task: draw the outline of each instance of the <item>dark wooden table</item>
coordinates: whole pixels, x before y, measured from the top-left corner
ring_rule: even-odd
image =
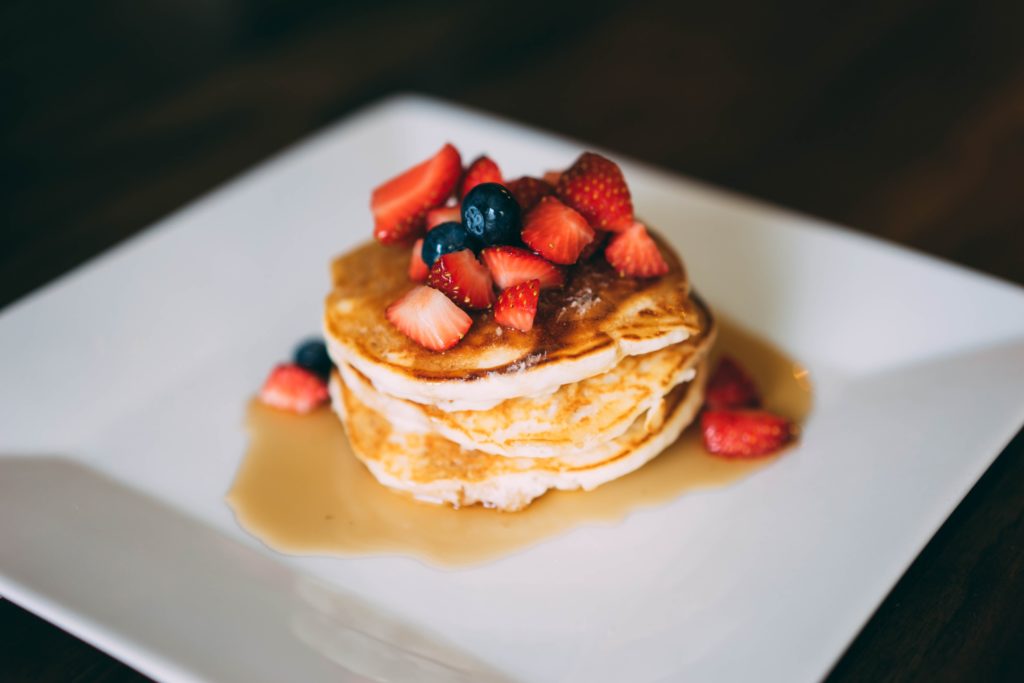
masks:
[[[818,215],[1015,282],[1024,280],[1024,4],[907,0],[861,3],[782,2],[684,3],[455,2],[443,7],[411,2],[250,1],[134,3],[125,0],[50,6],[44,3],[9,2],[0,9],[0,229],[0,306],[6,305],[321,126],[381,96],[405,89],[439,95],[580,138],[719,185]],[[829,681],[940,680],[1020,680],[1024,659],[1024,437],[1018,434],[901,580],[831,673]],[[0,602],[0,680],[136,681],[141,675],[8,602]]]

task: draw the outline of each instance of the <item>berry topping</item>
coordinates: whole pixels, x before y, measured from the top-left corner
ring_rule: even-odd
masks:
[[[558,196],[567,204],[578,211],[596,228],[616,232],[628,229],[634,220],[632,203],[629,190],[618,165],[606,158],[591,152],[586,152],[581,155],[567,171],[560,176],[557,185]]]
[[[450,222],[438,226],[428,232],[423,241],[421,252],[422,259],[428,267],[432,266],[440,255],[466,249],[474,249],[478,248],[476,240],[468,234],[460,223]]]
[[[705,398],[705,406],[711,409],[755,408],[760,406],[760,397],[757,389],[747,372],[730,357],[723,357],[708,381]]]
[[[543,180],[528,176],[525,176],[508,182],[506,186],[516,199],[522,211],[526,212],[533,208],[544,196],[552,195],[555,191],[553,186]]]
[[[706,410],[701,416],[701,428],[705,447],[710,453],[730,458],[752,458],[767,455],[775,451],[793,438],[793,429],[789,421],[770,412],[757,410]]]
[[[564,282],[564,274],[562,269],[554,265],[540,256],[522,248],[509,246],[498,246],[484,249],[481,254],[498,288],[503,290],[531,280],[537,280],[540,288],[543,289],[562,286]]]
[[[489,308],[494,302],[493,280],[487,268],[477,259],[472,250],[467,249],[440,256],[433,265],[427,279],[427,284],[444,293],[456,303],[466,308],[479,310]]]
[[[502,176],[499,168],[495,162],[486,156],[481,156],[472,162],[465,174],[460,185],[459,197],[464,198],[468,192],[478,185],[484,183],[502,183]]]
[[[302,342],[295,350],[293,357],[294,363],[326,380],[333,366],[332,360],[329,356],[324,342],[319,338],[311,338]]]
[[[521,214],[519,206],[513,195],[502,185],[495,183],[482,183],[473,188],[464,198],[462,204],[462,221],[467,231],[485,245],[508,244],[517,241],[521,223]]]
[[[502,291],[495,305],[494,314],[495,321],[503,326],[517,329],[523,332],[529,332],[532,328],[537,309],[540,289],[539,281],[535,279],[520,283]]]
[[[591,259],[594,255],[603,250],[611,233],[604,231],[596,231],[596,236],[593,242],[587,245],[581,253],[577,262],[583,262]]]
[[[374,236],[383,244],[408,243],[423,233],[426,212],[430,209],[442,205],[453,192],[461,175],[461,158],[455,147],[447,143],[440,151],[431,158],[409,169],[374,189],[371,198],[371,207],[375,221]]]
[[[425,281],[429,272],[429,268],[422,258],[422,250],[424,238],[419,238],[414,244],[411,252],[408,273],[410,280],[417,282],[421,282]]]
[[[443,293],[435,289],[421,285],[415,287],[388,307],[386,314],[387,319],[400,331],[415,342],[432,351],[444,351],[458,343],[464,336],[472,324],[472,319]]]
[[[548,171],[543,174],[543,180],[547,183],[553,187],[557,187],[558,184],[564,172],[559,171],[555,171],[551,170],[553,171]]]
[[[668,272],[669,266],[663,258],[657,245],[650,236],[642,223],[634,222],[628,229],[613,236],[605,250],[605,258],[611,266],[623,276],[646,278],[664,275]]]
[[[595,232],[583,216],[554,197],[544,197],[526,217],[522,235],[522,239],[527,245],[550,261],[560,264],[574,264],[586,246],[595,240]]]
[[[301,414],[308,413],[328,399],[327,385],[323,379],[310,371],[295,364],[280,364],[273,369],[260,390],[259,399],[264,403],[273,407]]]
[[[443,206],[432,209],[427,212],[425,221],[426,225],[426,230],[429,231],[441,224],[449,222],[461,222],[461,207],[457,205],[453,206]]]

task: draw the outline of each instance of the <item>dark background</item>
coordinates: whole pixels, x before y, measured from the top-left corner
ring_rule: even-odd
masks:
[[[316,0],[111,0],[85,3],[7,2],[0,9],[0,304],[5,305],[332,120],[394,91],[418,91],[452,99],[581,139],[723,186],[826,218],[1024,284],[1024,2],[881,2],[594,2],[564,5],[552,2],[327,2]],[[1024,665],[1024,440],[1020,433],[905,575],[832,673],[830,680],[1015,680]],[[0,601],[0,680],[136,681],[139,675],[19,608]]]

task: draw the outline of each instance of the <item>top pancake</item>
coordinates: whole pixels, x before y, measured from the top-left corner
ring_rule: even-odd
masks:
[[[384,393],[449,410],[485,410],[508,398],[548,394],[560,386],[608,371],[625,356],[649,353],[684,340],[702,329],[699,308],[688,298],[688,280],[681,260],[655,235],[670,270],[666,276],[652,279],[622,278],[599,256],[569,269],[565,288],[543,291],[532,331],[525,333],[500,327],[489,312],[473,313],[474,323],[462,342],[440,354],[421,347],[393,327],[385,317],[386,308],[413,286],[407,276],[409,250],[368,243],[336,259],[332,265],[333,289],[326,299],[324,326],[329,352],[336,363],[349,363]]]

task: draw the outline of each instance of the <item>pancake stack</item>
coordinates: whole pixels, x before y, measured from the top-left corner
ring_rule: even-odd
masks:
[[[526,333],[498,326],[489,310],[478,314],[471,329],[458,345],[439,354],[419,346],[387,322],[385,308],[409,289],[407,251],[372,242],[338,258],[332,264],[333,287],[325,304],[324,329],[329,353],[336,366],[330,385],[332,404],[345,426],[353,451],[380,483],[423,501],[460,507],[477,504],[506,511],[520,510],[549,490],[588,490],[633,471],[668,447],[694,418],[704,399],[705,358],[716,332],[711,312],[690,289],[683,263],[664,242],[654,236],[670,272],[654,279],[620,277],[602,257],[581,261],[570,270],[563,288],[541,292],[533,328]]]

